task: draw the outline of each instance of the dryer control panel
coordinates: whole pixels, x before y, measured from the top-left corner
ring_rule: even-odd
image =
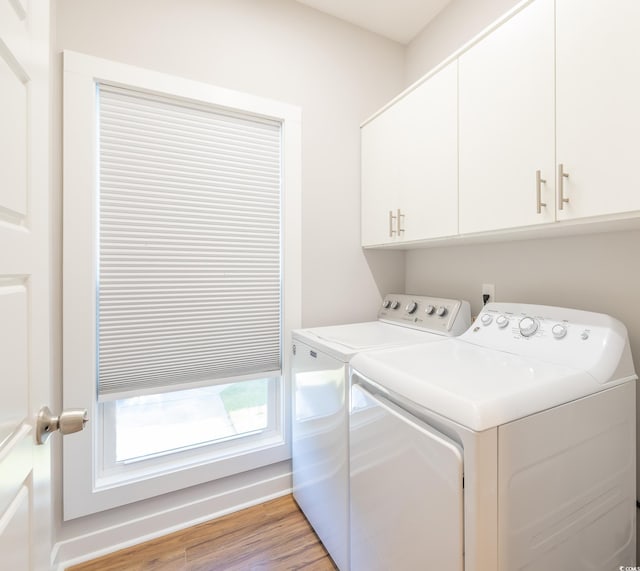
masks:
[[[458,300],[417,295],[399,294],[387,294],[378,313],[378,319],[382,321],[451,336],[457,336],[467,330],[471,323],[469,302]]]
[[[626,328],[621,322],[607,315],[568,308],[513,303],[489,303],[483,309],[471,327],[460,339],[481,346],[515,354],[537,358],[548,362],[587,370],[602,382],[609,381],[614,373],[613,368],[625,351],[630,353]],[[634,374],[630,363],[630,375]]]

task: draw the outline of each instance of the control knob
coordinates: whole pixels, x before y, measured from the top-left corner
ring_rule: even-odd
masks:
[[[485,326],[486,326],[490,325],[493,320],[493,319],[492,315],[486,313],[482,315],[481,319],[481,323]]]
[[[426,314],[430,315],[434,313],[435,309],[435,308],[432,304],[428,304],[426,308],[425,309]]]
[[[388,309],[390,307],[391,303],[391,301],[387,299],[385,299],[382,306],[384,309]]]
[[[496,318],[496,324],[497,324],[499,328],[505,328],[509,323],[509,319],[504,315],[500,315],[500,316]]]
[[[557,324],[552,327],[552,333],[553,337],[557,339],[561,339],[565,337],[567,333],[567,329],[565,325],[559,324]]]
[[[525,317],[519,321],[519,327],[521,335],[525,337],[529,337],[535,334],[538,330],[539,326],[538,322],[534,319],[530,317]]]
[[[412,314],[417,310],[418,306],[417,302],[413,301],[408,304],[407,305],[405,309],[408,314]]]
[[[440,317],[445,316],[447,312],[447,308],[443,306],[439,306],[436,311],[436,315],[437,315]]]
[[[393,310],[397,310],[400,305],[400,302],[397,300],[395,300],[391,302],[391,309]]]

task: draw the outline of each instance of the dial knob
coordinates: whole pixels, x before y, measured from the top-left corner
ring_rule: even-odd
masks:
[[[447,311],[446,307],[442,306],[439,306],[436,311],[436,314],[441,317],[445,315],[446,315]]]
[[[426,308],[425,307],[425,312],[429,315],[433,314],[435,310],[435,308],[432,304],[428,304]]]
[[[400,302],[396,300],[393,300],[391,303],[391,309],[393,310],[397,310],[400,305]]]
[[[538,322],[534,319],[530,317],[525,317],[519,321],[519,327],[521,335],[525,337],[529,337],[533,335],[537,332],[539,326]]]
[[[583,340],[587,340],[589,337],[589,333],[587,331],[583,331],[581,334],[581,339]]]
[[[408,304],[407,304],[406,308],[405,308],[408,314],[412,314],[417,310],[418,306],[417,302],[413,301]]]
[[[390,307],[391,303],[391,301],[387,299],[385,299],[383,303],[383,307],[384,309],[388,309]]]
[[[499,328],[505,328],[509,323],[509,319],[504,315],[500,315],[500,316],[496,318],[496,324],[497,324]]]
[[[561,339],[565,337],[567,333],[567,329],[565,325],[559,324],[557,324],[552,327],[552,333],[553,337],[557,339]]]
[[[483,314],[481,318],[481,323],[485,326],[486,326],[490,325],[493,320],[493,319],[492,315],[485,313],[487,314]]]

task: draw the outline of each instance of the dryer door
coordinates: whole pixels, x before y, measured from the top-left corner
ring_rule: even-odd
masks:
[[[439,570],[463,571],[463,457],[461,448],[451,440],[381,396],[372,394],[362,385],[354,384],[351,393],[350,440],[351,571],[389,570]]]

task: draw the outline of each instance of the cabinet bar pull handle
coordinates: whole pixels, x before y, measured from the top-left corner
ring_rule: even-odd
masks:
[[[564,168],[561,162],[558,166],[558,206],[559,210],[564,210],[564,204],[569,202],[569,198],[564,198],[564,178],[568,178],[569,174],[564,172]]]
[[[399,208],[397,211],[397,215],[398,225],[397,223],[398,229],[398,235],[399,235],[405,232],[404,228],[402,228],[402,221],[406,215],[402,214],[401,215],[401,211]]]
[[[393,211],[389,210],[389,237],[393,237],[396,232],[394,228],[394,222],[393,222],[396,218],[397,217],[393,215]]]
[[[541,214],[542,207],[546,207],[548,205],[542,202],[541,195],[542,190],[541,187],[542,184],[546,184],[546,180],[541,178],[541,171],[537,169],[536,174],[536,183],[537,205],[537,214]]]

